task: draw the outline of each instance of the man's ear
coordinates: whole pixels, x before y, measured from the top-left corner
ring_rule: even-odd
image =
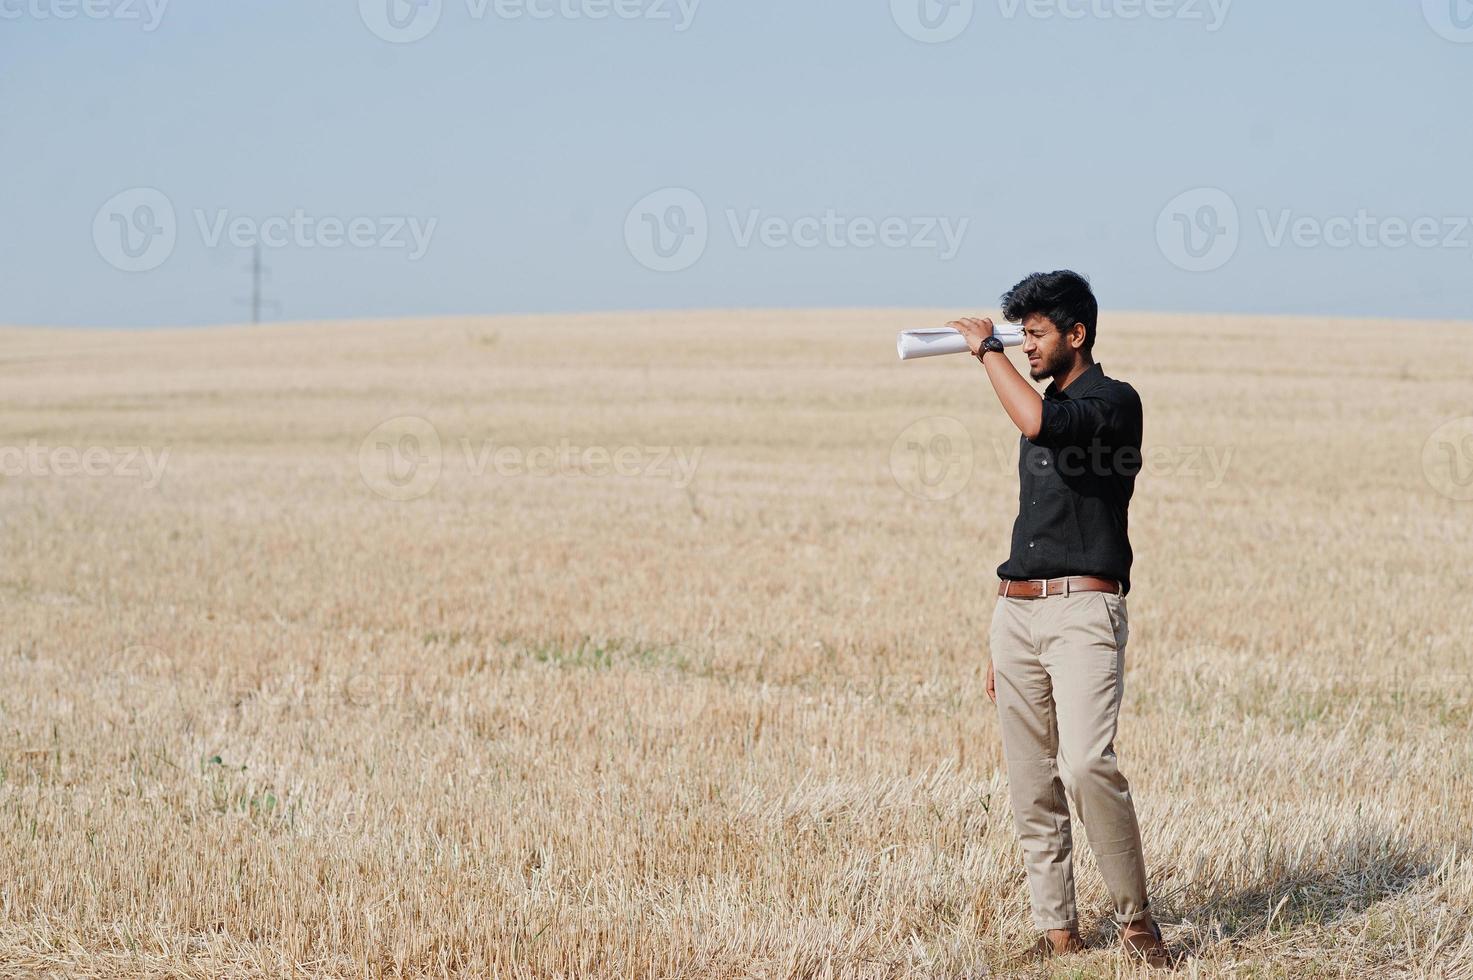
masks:
[[[1082,349],[1087,338],[1087,329],[1083,323],[1077,323],[1070,329],[1069,339],[1070,345],[1076,349]]]

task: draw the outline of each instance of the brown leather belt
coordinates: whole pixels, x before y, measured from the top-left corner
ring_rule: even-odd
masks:
[[[1056,595],[1066,595],[1077,592],[1107,592],[1123,595],[1123,586],[1118,580],[1089,576],[1071,576],[1059,578],[1020,581],[1003,579],[999,581],[998,595],[1002,597],[1028,599],[1035,599]]]

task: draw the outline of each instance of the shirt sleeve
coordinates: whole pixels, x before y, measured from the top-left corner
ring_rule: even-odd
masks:
[[[1071,446],[1089,446],[1097,438],[1108,442],[1116,427],[1116,405],[1105,397],[1092,395],[1076,398],[1043,400],[1041,427],[1038,436],[1032,440],[1036,445],[1056,449]]]

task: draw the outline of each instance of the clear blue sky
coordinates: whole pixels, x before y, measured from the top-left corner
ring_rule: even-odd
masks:
[[[1352,4],[1334,0],[952,0],[699,0],[547,0],[251,0],[250,4],[173,0],[32,0],[0,0],[0,268],[0,323],[82,325],[208,324],[246,319],[248,242],[267,233],[268,294],[282,319],[691,307],[900,306],[986,307],[1026,272],[1070,266],[1090,275],[1109,308],[1473,317],[1473,125],[1473,4],[1463,0]],[[151,269],[126,272],[125,234]],[[173,241],[162,238],[158,200],[174,210]],[[428,236],[419,251],[401,219],[414,219]],[[357,218],[360,244],[332,247]],[[658,229],[677,269],[649,248]],[[285,231],[294,214],[313,223],[305,233]]]

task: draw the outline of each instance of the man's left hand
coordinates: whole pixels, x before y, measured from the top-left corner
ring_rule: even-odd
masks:
[[[981,354],[981,345],[986,338],[993,335],[994,323],[990,318],[981,318],[969,317],[949,322],[947,326],[957,330],[963,335],[973,356]]]

